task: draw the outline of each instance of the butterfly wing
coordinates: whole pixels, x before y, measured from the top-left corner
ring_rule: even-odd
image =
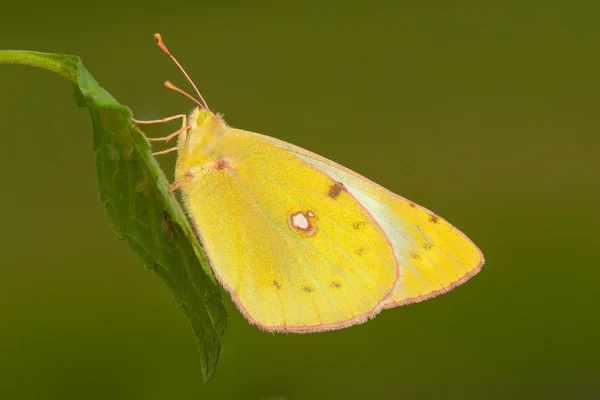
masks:
[[[484,262],[483,254],[469,238],[442,218],[430,211],[386,189],[350,170],[323,157],[291,144],[261,134],[252,134],[296,156],[317,168],[335,180],[342,183],[347,189],[374,217],[386,234],[403,269],[403,279],[394,295],[386,304],[386,308],[422,301],[446,292],[461,284],[479,271]]]
[[[247,319],[267,331],[307,332],[341,328],[364,321],[377,313],[392,296],[399,280],[400,269],[388,239],[370,214],[349,192],[338,186],[334,180],[308,163],[256,137],[230,128],[233,133],[221,136],[211,145],[210,153],[219,157],[218,163],[197,166],[193,179],[182,187],[185,205],[194,222],[216,275]],[[339,189],[334,199],[328,194]]]

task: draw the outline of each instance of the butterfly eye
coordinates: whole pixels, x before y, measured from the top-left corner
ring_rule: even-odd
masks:
[[[213,113],[209,111],[204,110],[199,112],[197,117],[196,120],[197,126],[201,126],[201,125],[205,124],[213,119],[214,115]]]

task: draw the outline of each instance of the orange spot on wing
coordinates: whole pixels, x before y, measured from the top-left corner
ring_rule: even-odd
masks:
[[[230,165],[226,158],[219,158],[219,160],[209,166],[210,169],[221,170],[228,168],[230,168]]]

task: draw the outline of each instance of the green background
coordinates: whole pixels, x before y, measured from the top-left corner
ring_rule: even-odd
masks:
[[[192,330],[165,287],[112,232],[97,193],[90,118],[86,110],[76,108],[70,83],[57,75],[24,66],[0,65],[0,222],[0,399],[177,399],[224,398],[259,399],[281,396],[288,399],[539,398],[592,398],[600,395],[599,267],[598,250],[600,159],[600,3],[596,1],[518,1],[295,2],[180,2],[148,3],[13,2],[2,6],[0,48],[35,50],[79,55],[99,83],[143,120],[187,112],[194,104],[161,86],[165,79],[188,88],[177,68],[155,46],[152,35],[158,31],[192,76],[212,108],[223,113],[230,125],[287,140],[341,163],[447,218],[478,244],[487,258],[482,273],[450,293],[423,303],[387,310],[366,324],[339,331],[305,335],[269,335],[248,324],[224,293],[229,320],[215,377],[208,385],[203,384]],[[151,136],[163,135],[177,128],[177,123],[145,130]],[[171,177],[175,157],[162,156],[161,163]]]

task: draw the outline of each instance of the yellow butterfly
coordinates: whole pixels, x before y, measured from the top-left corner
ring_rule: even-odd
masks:
[[[476,245],[457,229],[434,213],[393,193],[362,176],[325,158],[293,145],[267,136],[229,127],[220,115],[211,111],[194,84],[157,34],[155,38],[163,51],[178,65],[198,94],[200,101],[167,82],[168,87],[189,97],[199,105],[188,116],[180,115],[153,121],[134,121],[141,124],[166,122],[179,118],[183,120],[182,128],[167,137],[148,140],[165,142],[179,135],[177,146],[154,154],[177,151],[176,177],[170,191],[181,190],[184,204],[217,276],[245,317],[263,330],[282,332],[311,332],[337,329],[364,322],[383,309],[424,300],[443,293],[464,282],[479,271],[484,261],[483,255]]]

